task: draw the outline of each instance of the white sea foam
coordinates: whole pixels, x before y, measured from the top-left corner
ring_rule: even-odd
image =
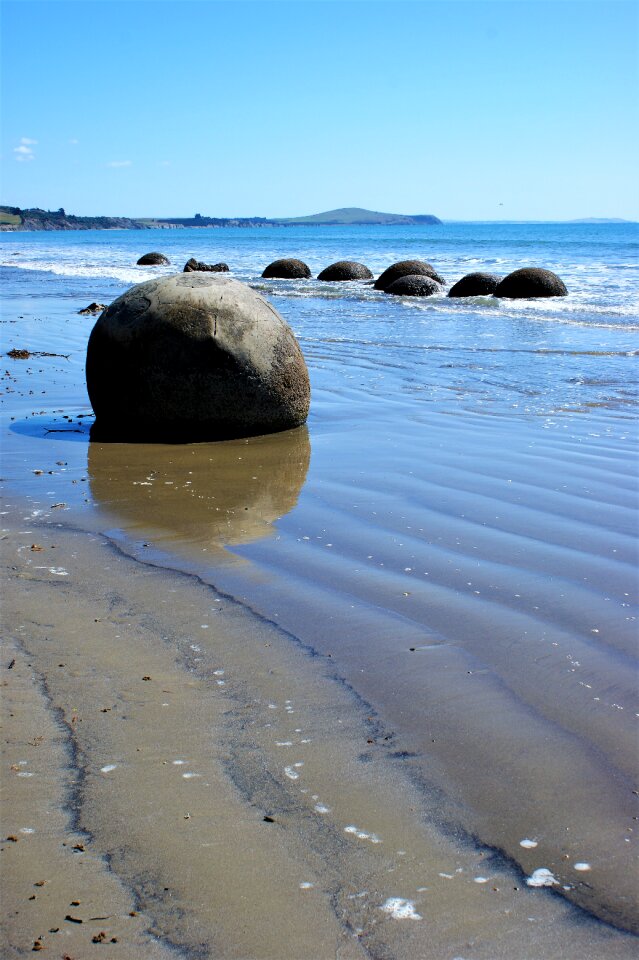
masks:
[[[32,261],[25,259],[21,260],[17,258],[8,263],[0,264],[19,268],[24,270],[50,273],[60,277],[96,279],[111,279],[119,281],[125,284],[136,284],[173,271],[164,268],[160,270],[156,268],[145,268],[144,272],[139,268],[109,264],[90,263],[86,264],[70,262],[66,263],[54,260],[44,260]]]
[[[556,885],[559,882],[548,868],[543,867],[535,870],[526,880],[527,885],[531,887],[548,887]]]
[[[352,835],[361,840],[367,840],[374,844],[378,844],[382,842],[380,838],[376,834],[368,832],[352,824],[344,827],[344,832]]]
[[[394,919],[408,919],[421,920],[422,916],[416,911],[414,903],[406,899],[396,897],[392,897],[387,899],[380,909],[388,914]]]

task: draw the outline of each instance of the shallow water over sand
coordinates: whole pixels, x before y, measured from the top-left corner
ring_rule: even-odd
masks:
[[[609,326],[545,322],[525,307],[516,314],[477,302],[440,317],[437,307],[343,294],[324,298],[298,289],[275,295],[273,302],[298,333],[312,375],[313,399],[308,430],[232,443],[178,447],[89,444],[81,361],[91,322],[74,316],[80,301],[27,303],[20,328],[10,327],[9,346],[70,354],[69,361],[45,357],[11,365],[11,421],[5,421],[4,475],[29,503],[33,522],[103,531],[120,550],[146,566],[182,570],[240,602],[276,645],[282,688],[273,701],[284,716],[276,738],[250,742],[251,763],[237,765],[247,798],[260,789],[259,762],[301,803],[308,787],[334,830],[347,828],[372,860],[361,865],[361,879],[375,877],[375,898],[361,897],[364,918],[392,900],[385,921],[411,933],[374,933],[368,955],[426,956],[429,937],[462,951],[469,909],[485,945],[465,949],[463,956],[513,956],[512,937],[529,945],[517,956],[553,956],[550,942],[530,933],[528,915],[547,926],[566,957],[632,956],[626,936],[585,920],[589,914],[621,930],[636,929],[635,810],[636,770],[636,414],[634,387],[636,333],[622,320]],[[305,724],[319,724],[324,754],[310,757],[290,727],[298,702],[282,690],[304,690]],[[474,896],[508,883],[512,928],[483,926],[493,907]],[[317,662],[326,664],[354,700],[314,702]],[[355,725],[373,716],[378,729],[354,740],[342,758],[335,716]],[[336,871],[331,881],[345,896],[341,922],[359,928],[344,886],[352,867],[335,846]],[[268,678],[252,666],[241,676],[241,657],[235,649],[234,675],[268,705]],[[402,882],[386,887],[379,878],[390,832],[400,857]],[[347,769],[355,769],[364,795],[350,806]],[[212,617],[201,618],[195,643],[206,654]],[[541,867],[550,871],[552,887],[525,884]],[[418,877],[438,844],[441,868]],[[394,820],[399,784],[406,803],[399,828]],[[306,813],[291,813],[303,847]],[[176,602],[172,615],[178,636],[185,609]],[[202,682],[212,690],[221,679],[212,670]],[[450,892],[458,875],[469,882],[463,891]],[[498,851],[486,870],[475,862]],[[432,904],[448,904],[445,919]],[[535,897],[520,910],[518,896]]]

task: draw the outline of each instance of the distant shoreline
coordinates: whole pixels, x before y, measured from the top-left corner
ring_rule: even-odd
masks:
[[[67,214],[63,208],[56,211],[46,211],[39,208],[23,208],[0,205],[0,232],[27,232],[93,230],[141,230],[160,229],[164,230],[242,228],[263,228],[309,226],[439,226],[446,222],[450,224],[466,223],[487,224],[540,224],[547,223],[583,225],[616,224],[631,224],[637,222],[620,218],[584,218],[560,221],[544,220],[453,220],[443,221],[434,215],[426,214],[409,215],[380,213],[359,208],[344,208],[306,217],[290,218],[239,217],[233,218],[215,218],[197,214],[193,217],[173,218],[143,218],[92,216],[78,216]]]
[[[325,225],[329,226],[344,225],[439,225],[443,221],[431,214],[400,214],[384,213],[357,208],[342,208],[300,218],[270,218],[256,217],[222,218],[206,216],[196,213],[193,217],[141,218],[94,216],[86,217],[67,214],[63,207],[54,212],[37,208],[22,209],[18,207],[0,206],[0,231],[41,231],[87,229],[167,229],[241,227],[247,228],[307,225]]]

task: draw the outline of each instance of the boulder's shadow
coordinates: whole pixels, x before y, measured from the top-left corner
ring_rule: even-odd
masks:
[[[306,425],[292,430],[248,439],[188,445],[93,443],[89,444],[88,469],[91,493],[95,502],[130,536],[141,538],[158,547],[200,552],[222,550],[225,546],[244,544],[270,535],[275,521],[293,509],[305,481],[310,461],[310,443]]]

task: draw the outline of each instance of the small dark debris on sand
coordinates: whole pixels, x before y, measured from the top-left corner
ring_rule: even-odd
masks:
[[[60,354],[40,351],[32,351],[14,348],[6,353],[7,356],[13,359],[28,359],[31,357],[39,356],[50,357],[60,357],[69,360],[69,355]]]

